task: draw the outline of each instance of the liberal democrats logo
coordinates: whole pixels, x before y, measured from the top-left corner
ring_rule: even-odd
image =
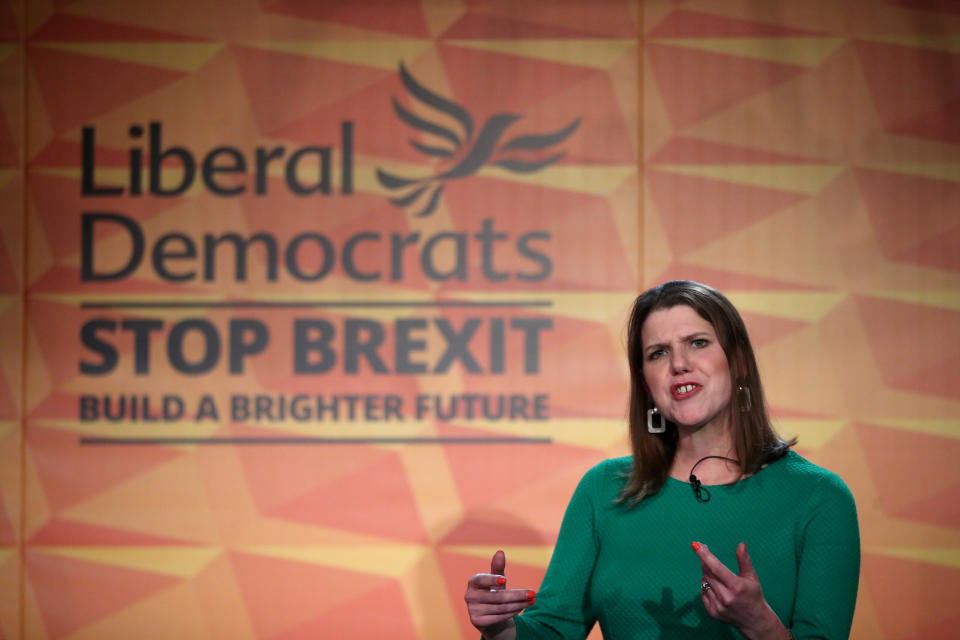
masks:
[[[474,138],[474,122],[472,116],[462,106],[431,91],[418,83],[401,62],[399,72],[404,86],[413,99],[432,109],[452,117],[460,126],[459,132],[416,115],[393,99],[393,108],[399,118],[410,127],[430,135],[435,143],[427,145],[411,139],[409,143],[423,155],[448,160],[453,166],[437,174],[419,178],[400,177],[378,168],[377,179],[384,188],[403,192],[388,201],[400,208],[414,207],[418,217],[430,215],[437,206],[447,181],[470,176],[489,163],[515,173],[532,173],[553,164],[565,155],[562,151],[545,158],[531,159],[531,156],[542,156],[550,148],[562,142],[576,130],[580,122],[579,117],[562,129],[551,133],[518,135],[501,144],[501,139],[512,124],[523,117],[519,114],[499,113],[488,118]]]

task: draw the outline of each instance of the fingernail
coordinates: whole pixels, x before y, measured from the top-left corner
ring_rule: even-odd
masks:
[[[528,600],[534,600],[536,595],[534,591],[532,590],[528,590],[527,592],[527,596]]]
[[[695,541],[691,543],[691,545],[694,551],[699,551],[701,544],[698,542]]]
[[[529,604],[532,605],[536,602],[535,598],[531,598],[529,601]]]
[[[500,576],[502,577],[498,577],[497,582],[497,584],[502,585],[504,585],[506,581],[505,578],[505,577]]]

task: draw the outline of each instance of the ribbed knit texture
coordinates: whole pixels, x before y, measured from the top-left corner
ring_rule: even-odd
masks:
[[[577,488],[564,517],[554,554],[534,605],[516,618],[518,640],[584,638],[598,621],[606,640],[647,639],[680,640],[742,638],[737,630],[708,616],[700,598],[701,566],[690,542],[701,541],[735,574],[739,572],[734,549],[744,541],[768,603],[798,640],[809,638],[843,639],[849,636],[858,583],[860,554],[856,508],[850,491],[839,477],[792,453],[733,485],[710,486],[711,501],[699,503],[688,484],[671,478],[659,492],[633,508],[613,503],[633,462],[630,458],[609,459],[588,471]]]

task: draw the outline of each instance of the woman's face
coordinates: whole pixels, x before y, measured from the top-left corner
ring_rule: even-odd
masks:
[[[666,418],[680,426],[698,428],[710,425],[724,425],[728,412],[732,390],[728,361],[711,323],[703,318],[690,306],[679,305],[670,308],[657,310],[649,314],[642,327],[641,334],[644,378],[656,406]]]

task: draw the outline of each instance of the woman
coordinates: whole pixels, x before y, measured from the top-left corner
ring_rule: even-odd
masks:
[[[647,291],[637,299],[630,318],[628,344],[631,374],[630,429],[633,457],[608,460],[591,469],[579,484],[565,514],[555,550],[540,592],[507,588],[503,551],[494,555],[490,572],[471,577],[465,597],[472,622],[487,640],[542,638],[584,638],[598,621],[606,640],[629,638],[697,639],[710,638],[786,639],[848,637],[856,598],[859,568],[859,535],[854,500],[841,478],[806,461],[775,433],[768,417],[756,362],[742,319],[724,295],[701,283],[674,280]]]

